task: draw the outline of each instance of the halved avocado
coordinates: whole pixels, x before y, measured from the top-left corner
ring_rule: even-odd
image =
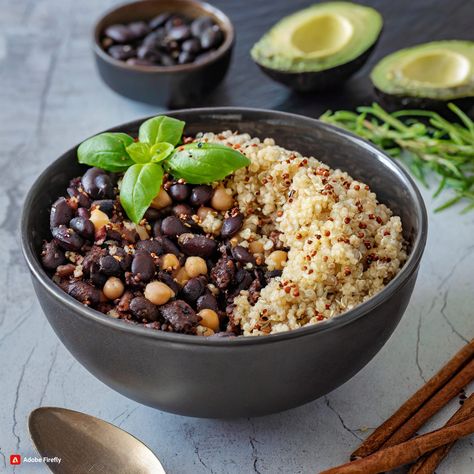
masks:
[[[389,109],[409,107],[437,109],[443,109],[447,101],[456,103],[462,107],[468,107],[474,104],[474,42],[450,40],[426,43],[397,51],[383,58],[372,70],[371,77],[376,92],[381,102]]]
[[[302,91],[322,89],[338,84],[355,72],[366,62],[379,37],[383,23],[381,15],[375,9],[348,2],[329,2],[314,5],[283,18],[266,33],[252,48],[251,55],[254,60],[267,75],[291,88]]]

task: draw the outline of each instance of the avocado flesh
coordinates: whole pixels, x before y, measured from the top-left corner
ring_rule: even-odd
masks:
[[[323,71],[349,62],[361,55],[373,45],[377,40],[382,27],[382,17],[376,10],[348,2],[332,2],[314,5],[282,19],[255,44],[251,51],[252,58],[260,65],[267,68],[296,73]]]
[[[474,42],[466,41],[439,41],[424,44],[400,50],[385,57],[375,66],[371,74],[371,79],[376,89],[387,95],[430,99],[442,101],[448,101],[468,97],[474,97]]]

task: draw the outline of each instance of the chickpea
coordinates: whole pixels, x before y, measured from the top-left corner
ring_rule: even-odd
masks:
[[[97,208],[91,211],[90,216],[90,220],[93,224],[95,228],[96,231],[100,230],[103,227],[109,223],[109,219],[108,215],[104,213],[104,212]]]
[[[116,277],[112,276],[107,279],[107,280],[103,288],[103,292],[107,299],[112,300],[116,299],[122,296],[124,289],[124,285],[120,279]]]
[[[190,279],[191,278],[184,267],[182,267],[175,273],[174,278],[176,282],[182,286],[184,286]]]
[[[214,190],[211,202],[211,206],[215,209],[221,211],[225,211],[231,209],[233,205],[234,201],[233,196],[227,192],[226,188],[222,187],[218,187]]]
[[[273,252],[266,258],[266,262],[269,267],[270,270],[274,269],[278,270],[282,270],[286,261],[288,257],[287,252],[281,250],[277,250]]]
[[[162,305],[168,302],[175,295],[172,289],[162,282],[158,281],[154,281],[147,284],[145,288],[144,294],[145,298],[151,302],[156,305]]]
[[[179,268],[180,264],[178,259],[176,255],[170,253],[163,255],[160,259],[160,265],[162,269],[167,270],[175,270]]]
[[[209,207],[202,206],[197,210],[197,214],[200,220],[203,221],[204,221],[208,214],[214,211],[213,209]]]
[[[219,328],[219,318],[217,314],[214,310],[210,309],[202,309],[198,314],[202,319],[201,318],[200,325],[201,325],[208,328],[213,330],[214,332],[218,330]]]
[[[155,209],[162,209],[172,204],[172,200],[167,191],[162,188],[161,188],[159,192],[155,198],[153,200],[149,206]]]
[[[196,328],[196,334],[200,336],[204,336],[207,337],[212,336],[215,332],[211,329],[201,325],[198,325]]]
[[[250,253],[254,254],[259,253],[263,253],[264,251],[264,246],[262,242],[258,241],[252,241],[254,242],[250,242],[249,245],[248,250],[249,248]]]
[[[207,266],[206,262],[203,258],[194,256],[195,257],[187,257],[185,264],[185,269],[190,278],[196,277],[200,275],[207,275]]]

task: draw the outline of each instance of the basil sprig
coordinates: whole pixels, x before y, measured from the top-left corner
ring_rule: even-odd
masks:
[[[178,147],[169,159],[166,164],[175,178],[182,178],[189,183],[194,184],[201,184],[224,179],[228,175],[237,169],[247,166],[250,162],[243,154],[227,146],[214,143],[197,142]]]
[[[137,140],[124,133],[106,132],[90,138],[82,143],[77,150],[78,162],[113,172],[125,172],[120,189],[120,201],[128,217],[135,223],[139,223],[161,187],[165,170],[170,172],[175,178],[182,178],[190,184],[205,184],[221,180],[239,168],[247,166],[250,162],[243,154],[229,147],[220,144],[197,142],[179,146],[185,126],[185,122],[166,116],[158,116],[147,120],[141,124]]]

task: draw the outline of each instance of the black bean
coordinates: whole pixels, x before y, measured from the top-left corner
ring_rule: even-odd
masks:
[[[112,217],[115,206],[115,201],[112,199],[104,199],[100,200],[96,200],[92,202],[93,207],[99,208],[102,212],[106,213],[109,217]]]
[[[196,303],[197,299],[202,295],[206,288],[207,280],[205,277],[197,277],[189,280],[184,286],[181,292],[183,299],[190,304]]]
[[[143,37],[150,33],[151,29],[146,22],[142,21],[138,21],[128,24],[128,28],[130,32],[134,37],[134,39],[144,38]]]
[[[143,251],[139,251],[134,255],[131,267],[131,270],[134,276],[135,276],[142,282],[146,282],[150,281],[153,277],[155,273],[155,266],[154,261],[150,254]]]
[[[98,270],[99,266],[99,261],[102,256],[106,254],[106,250],[98,246],[94,245],[86,253],[83,260],[82,264],[83,270],[86,274],[90,273],[93,265],[96,264]]]
[[[177,331],[185,333],[195,333],[195,328],[198,324],[198,317],[193,309],[185,301],[179,300],[175,300],[161,306],[161,314]]]
[[[161,64],[164,66],[172,66],[176,64],[176,62],[171,56],[166,54],[162,54],[161,59]]]
[[[161,216],[161,214],[160,210],[149,207],[145,213],[144,216],[145,219],[150,222],[150,221],[154,221],[158,220]]]
[[[101,199],[106,199],[114,197],[114,187],[111,178],[107,174],[103,174],[96,177],[95,182],[98,189],[97,197]]]
[[[179,290],[181,289],[179,284],[173,279],[172,275],[163,270],[158,272],[156,278],[160,281],[164,283],[169,287],[170,287],[175,294],[178,294]]]
[[[74,216],[74,210],[69,206],[68,201],[63,197],[59,197],[53,204],[51,208],[50,219],[50,228],[58,227],[60,225],[67,225]]]
[[[159,311],[157,307],[152,303],[144,297],[138,296],[131,300],[130,305],[130,310],[133,315],[138,319],[145,319],[150,321],[154,321],[158,320],[159,316]]]
[[[181,51],[183,52],[179,53],[178,59],[178,63],[181,64],[191,63],[194,60],[195,56],[195,55],[191,53],[186,51]]]
[[[182,219],[187,219],[191,217],[194,213],[194,211],[192,207],[186,204],[179,204],[175,206],[174,206],[172,210],[174,215]]]
[[[191,24],[191,31],[193,36],[198,37],[206,30],[213,26],[214,22],[212,18],[208,16],[201,16],[194,20]]]
[[[171,253],[177,256],[179,256],[180,252],[179,249],[174,242],[172,242],[169,238],[165,237],[162,237],[162,241],[163,249],[164,253]]]
[[[181,46],[181,50],[184,52],[192,53],[194,55],[200,52],[201,51],[201,47],[200,42],[197,38],[193,38],[187,40],[183,42]]]
[[[110,47],[107,51],[109,55],[115,59],[123,61],[133,57],[136,53],[135,49],[130,45],[126,44],[124,45],[114,45]]]
[[[199,38],[201,45],[202,49],[213,49],[218,47],[222,43],[223,37],[222,31],[220,29],[216,24],[214,26],[203,31]]]
[[[161,231],[165,236],[176,237],[189,231],[189,228],[184,225],[180,219],[174,216],[169,216],[162,220]]]
[[[151,254],[152,253],[156,255],[162,255],[163,253],[163,246],[161,240],[162,239],[144,239],[146,240],[141,240],[137,242],[136,247],[137,250],[142,250]]]
[[[196,308],[198,312],[202,310],[203,309],[211,309],[217,312],[219,311],[219,307],[217,301],[217,300],[211,293],[207,293],[199,297],[196,303]]]
[[[122,272],[129,271],[131,266],[132,260],[132,255],[128,254],[123,248],[119,247],[115,249],[114,258],[115,256],[118,261]]]
[[[122,271],[119,261],[109,254],[100,258],[99,265],[99,271],[104,274],[108,276],[117,276],[121,275]]]
[[[82,237],[88,240],[94,240],[95,230],[93,223],[89,219],[82,217],[74,217],[70,222],[70,227]]]
[[[181,250],[187,255],[194,256],[209,257],[215,253],[217,246],[216,241],[202,235],[198,235],[189,233],[186,233],[179,236],[178,243]]]
[[[153,234],[156,238],[157,237],[162,235],[161,228],[162,221],[161,219],[157,219],[153,225]]]
[[[241,290],[247,290],[252,283],[254,279],[249,271],[242,269],[238,269],[235,275],[234,280],[232,284],[237,295]]]
[[[61,225],[52,229],[52,235],[63,249],[73,251],[79,251],[84,243],[83,239],[73,230],[63,225]]]
[[[98,197],[98,193],[99,191],[98,187],[96,183],[96,178],[101,175],[103,175],[106,173],[104,171],[98,168],[89,168],[84,174],[81,179],[81,183],[83,188],[90,196],[94,198]]]
[[[133,33],[125,25],[121,24],[116,24],[110,26],[105,29],[104,34],[113,40],[118,43],[125,43],[129,41],[133,40]]]
[[[89,210],[83,207],[81,207],[77,209],[77,216],[85,219],[89,219],[90,218],[90,214]]]
[[[166,31],[162,28],[160,29],[152,32],[145,37],[143,41],[142,45],[150,46],[155,48],[159,48],[159,47],[164,45],[164,41],[166,36]]]
[[[245,248],[239,245],[235,246],[237,247],[232,248],[231,252],[233,257],[238,261],[245,264],[246,263],[250,263],[255,264],[255,257]]]
[[[235,215],[225,218],[221,230],[221,237],[225,239],[233,236],[242,228],[244,218],[243,214],[239,212]]]
[[[196,206],[203,206],[210,202],[213,192],[212,187],[207,185],[200,185],[195,187],[194,187],[191,193],[190,200],[191,205]]]
[[[170,18],[171,17],[171,13],[169,13],[165,12],[154,17],[149,23],[150,28],[154,30],[158,28],[163,26]]]
[[[189,198],[191,191],[190,186],[186,184],[176,183],[172,185],[171,185],[168,191],[173,200],[180,202],[184,202],[185,201]]]
[[[168,32],[169,37],[174,40],[178,41],[182,41],[188,39],[191,35],[191,30],[189,26],[182,24],[184,25],[175,26],[171,28]]]
[[[139,59],[146,60],[153,63],[154,62],[159,62],[161,59],[161,53],[157,48],[156,46],[152,45],[147,45],[143,44],[145,45],[140,46],[137,51],[137,56]]]
[[[184,24],[184,20],[182,16],[180,15],[174,14],[166,21],[165,25],[165,29],[167,33],[173,28]]]
[[[78,205],[85,208],[89,208],[91,204],[91,202],[89,198],[85,193],[80,191],[75,186],[71,186],[67,188],[68,195],[77,199]]]
[[[74,281],[68,284],[67,290],[68,294],[75,298],[77,300],[84,304],[92,306],[96,306],[100,301],[100,291],[96,288],[88,283],[81,281]]]
[[[44,242],[41,255],[42,263],[44,267],[50,270],[54,270],[60,265],[65,264],[66,260],[64,252],[59,246],[57,242],[53,240],[52,242]]]

